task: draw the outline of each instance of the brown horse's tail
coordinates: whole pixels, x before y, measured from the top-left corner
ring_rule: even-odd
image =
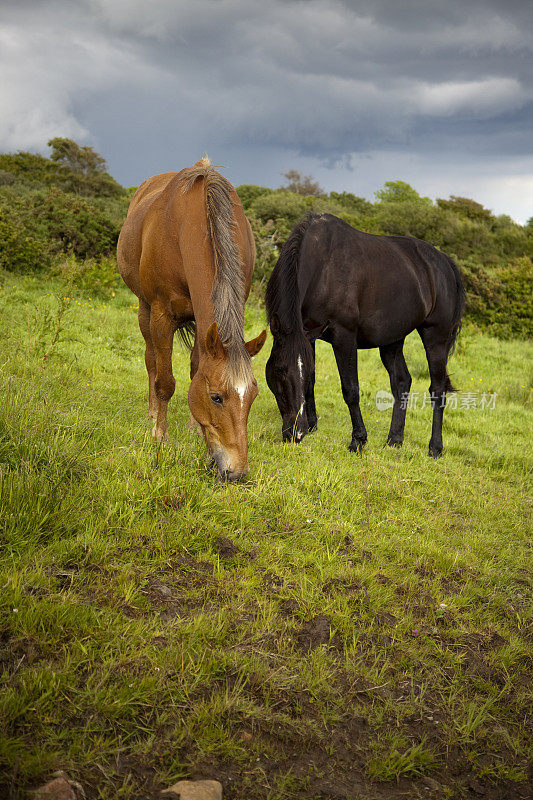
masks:
[[[459,269],[456,263],[451,258],[447,256],[448,262],[452,270],[455,279],[456,295],[456,300],[448,343],[448,358],[453,353],[458,336],[461,329],[463,316],[465,308],[465,292]],[[447,373],[446,378],[446,392],[452,392],[458,391],[453,386]]]

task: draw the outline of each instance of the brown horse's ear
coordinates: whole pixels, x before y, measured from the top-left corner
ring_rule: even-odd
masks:
[[[209,327],[206,334],[205,347],[208,354],[214,359],[221,359],[224,355],[224,351],[223,344],[220,338],[218,330],[217,323],[213,322]]]
[[[244,344],[250,356],[253,357],[259,353],[263,346],[265,342],[267,334],[266,330],[263,330],[256,338]]]

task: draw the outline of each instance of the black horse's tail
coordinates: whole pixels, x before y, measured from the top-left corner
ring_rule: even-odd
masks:
[[[453,353],[456,341],[462,326],[462,320],[465,308],[465,292],[459,269],[456,263],[451,258],[447,256],[448,263],[451,267],[455,279],[456,293],[456,300],[448,344],[448,358]],[[456,391],[452,384],[448,374],[446,377],[446,392],[452,392]]]
[[[267,318],[270,324],[273,316],[277,315],[280,323],[283,328],[293,329],[295,323],[301,323],[300,301],[297,281],[300,250],[305,233],[316,215],[310,214],[297,224],[284,244],[279,257],[267,285],[265,299]]]

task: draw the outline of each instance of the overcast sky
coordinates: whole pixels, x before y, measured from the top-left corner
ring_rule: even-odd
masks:
[[[523,223],[533,212],[533,1],[529,0],[0,0],[0,151],[24,149],[47,153],[46,141],[53,136],[66,136],[94,146],[107,159],[110,172],[124,185],[134,185],[154,173],[181,169],[207,153],[232,182],[279,186],[284,171],[292,167],[314,175],[326,190],[346,190],[371,198],[386,180],[404,180],[429,197],[468,196]]]

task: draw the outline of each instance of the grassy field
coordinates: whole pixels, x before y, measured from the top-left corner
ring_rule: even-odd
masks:
[[[204,443],[187,431],[188,353],[175,348],[176,391],[170,408],[169,447],[153,445],[146,413],[147,383],[134,297],[123,290],[109,301],[69,293],[60,283],[0,276],[1,371],[0,444],[1,529],[0,662],[0,797],[17,799],[61,768],[83,785],[87,798],[142,800],[183,777],[219,778],[227,800],[306,798],[527,798],[528,725],[531,708],[531,559],[531,498],[528,494],[533,418],[530,344],[495,340],[466,326],[450,365],[452,379],[462,391],[475,392],[476,408],[452,408],[445,414],[443,459],[429,460],[430,408],[409,410],[403,450],[384,448],[391,413],[376,410],[375,391],[390,388],[376,350],[361,354],[362,409],[370,440],[361,458],[347,452],[351,428],[331,350],[319,343],[317,357],[318,431],[297,447],[281,444],[281,421],[263,375],[271,340],[253,363],[260,390],[248,421],[251,471],[244,484],[223,486],[207,471]],[[422,346],[415,334],[406,347],[415,392],[427,392],[429,381]],[[248,333],[256,336],[263,326],[263,311],[253,303],[248,311]],[[481,408],[481,392],[496,393],[495,408]]]

